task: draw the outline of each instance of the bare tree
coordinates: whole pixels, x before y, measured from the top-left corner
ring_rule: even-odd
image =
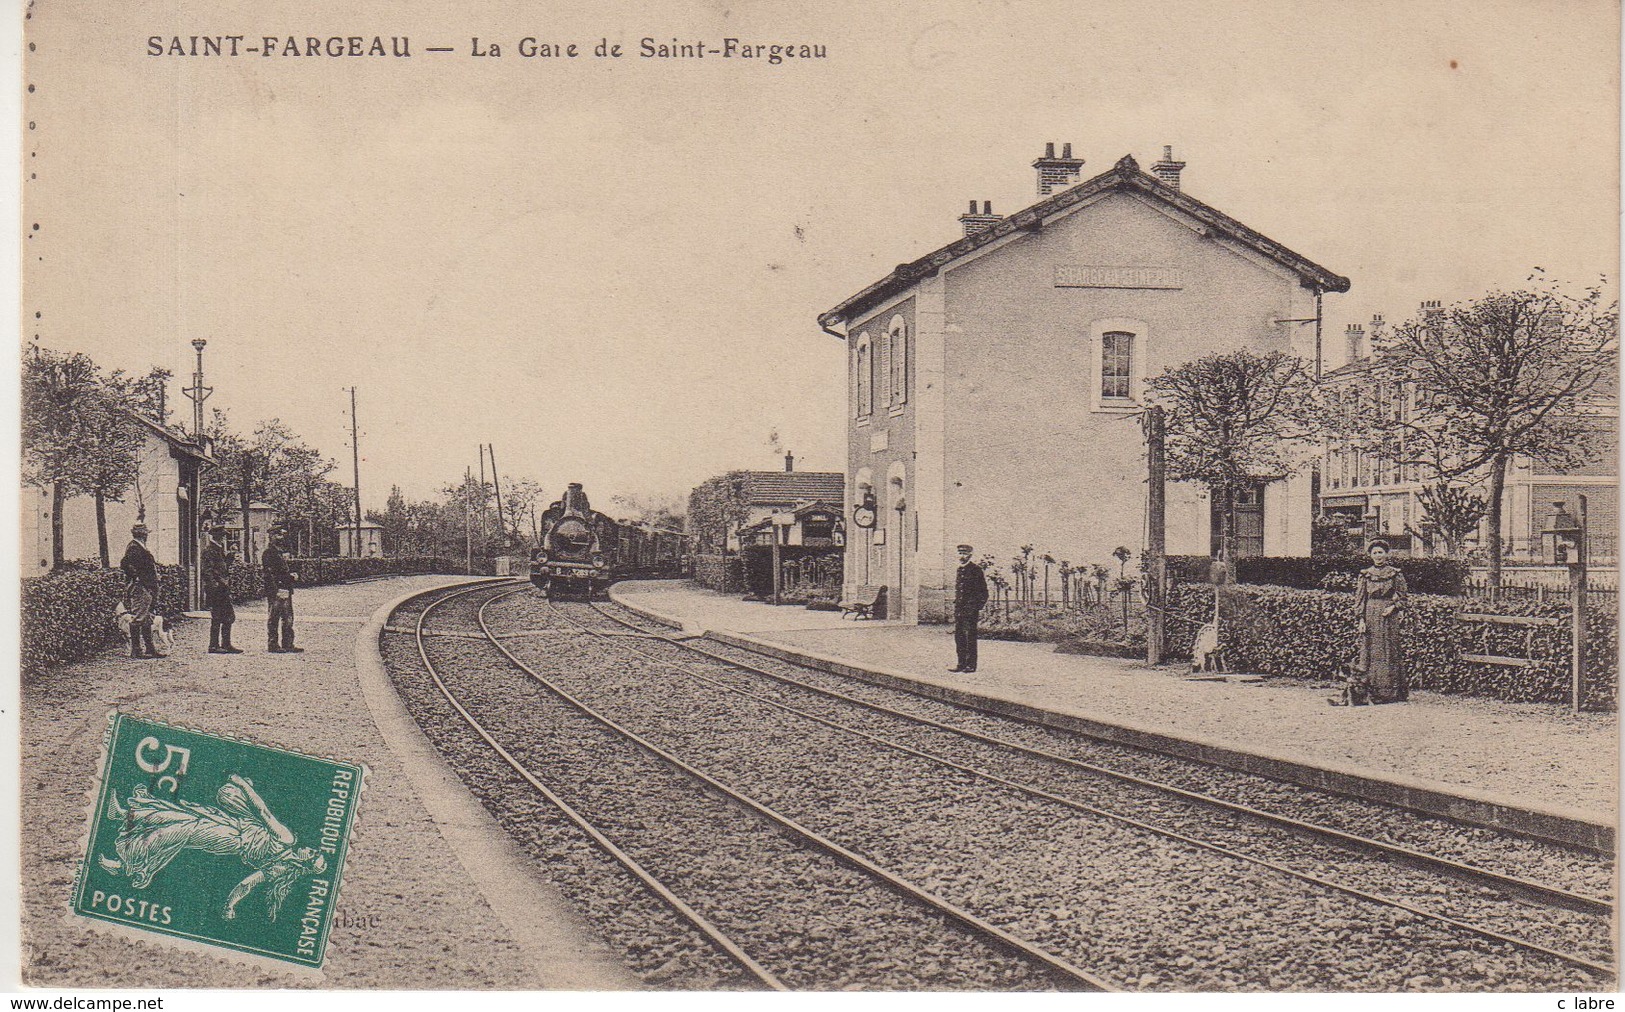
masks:
[[[1200,482],[1210,490],[1219,508],[1221,557],[1233,565],[1236,495],[1261,482],[1285,478],[1305,462],[1315,446],[1321,417],[1318,395],[1301,360],[1276,351],[1262,354],[1244,350],[1209,356],[1171,368],[1149,381],[1153,400],[1167,408],[1166,431],[1167,476],[1170,480]]]
[[[1379,341],[1356,419],[1374,455],[1398,465],[1413,464],[1435,481],[1488,474],[1487,514],[1489,582],[1492,594],[1500,587],[1504,549],[1501,530],[1507,470],[1515,458],[1525,457],[1559,470],[1576,466],[1593,453],[1596,418],[1587,416],[1605,381],[1617,369],[1618,301],[1604,303],[1600,286],[1575,297],[1537,271],[1523,290],[1491,293],[1390,329]]]
[[[503,504],[504,519],[513,542],[526,542],[533,545],[540,539],[536,523],[537,507],[543,500],[546,493],[540,483],[529,478],[514,479],[510,477],[503,480],[506,491]],[[527,540],[525,531],[528,520],[530,535]]]

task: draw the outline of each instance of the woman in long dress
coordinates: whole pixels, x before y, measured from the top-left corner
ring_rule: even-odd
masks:
[[[1367,550],[1373,565],[1361,571],[1356,590],[1356,610],[1361,641],[1358,667],[1363,670],[1365,690],[1370,703],[1400,702],[1409,698],[1401,650],[1401,611],[1407,592],[1406,580],[1398,568],[1389,563],[1389,548],[1385,542],[1378,540],[1371,543]]]
[[[193,849],[216,855],[237,857],[254,871],[232,889],[222,914],[227,920],[236,917],[236,906],[261,884],[269,884],[268,916],[272,921],[296,878],[325,871],[326,860],[309,847],[295,847],[296,836],[272,814],[248,780],[233,773],[216,794],[217,808],[177,799],[169,800],[153,796],[143,784],[134,788],[125,806],[113,803],[107,816],[123,823],[113,846],[119,859],[99,858],[100,865],[110,873],[128,875],[134,888],[143,889],[184,850]]]

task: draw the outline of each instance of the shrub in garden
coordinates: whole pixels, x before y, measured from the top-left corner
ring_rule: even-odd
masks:
[[[751,545],[745,547],[742,552],[745,587],[749,594],[766,599],[771,597],[773,586],[773,545]],[[838,559],[842,556],[842,549],[813,545],[780,545],[779,549],[781,561],[786,562],[811,559],[819,560],[831,557]],[[797,595],[796,604],[805,600],[805,590]]]

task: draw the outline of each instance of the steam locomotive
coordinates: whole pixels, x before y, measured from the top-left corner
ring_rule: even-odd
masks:
[[[576,597],[586,599],[616,580],[631,578],[672,578],[682,575],[686,558],[683,549],[683,534],[646,525],[617,521],[592,509],[581,483],[570,483],[562,499],[551,504],[540,518],[540,545],[531,553],[530,580],[553,599]]]

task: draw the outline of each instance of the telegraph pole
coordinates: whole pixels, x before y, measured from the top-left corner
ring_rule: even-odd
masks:
[[[1585,705],[1583,695],[1586,671],[1585,645],[1588,615],[1588,572],[1587,555],[1589,551],[1588,536],[1587,497],[1581,494],[1578,498],[1578,542],[1569,565],[1572,628],[1571,633],[1571,687],[1572,713],[1579,714]]]
[[[471,503],[469,497],[469,487],[472,481],[472,472],[465,464],[465,483],[464,487],[465,509],[465,566],[467,574],[472,575],[472,528]]]
[[[1165,415],[1162,406],[1153,405],[1147,408],[1144,420],[1147,441],[1148,475],[1148,541],[1145,557],[1147,567],[1145,588],[1147,603],[1147,663],[1152,666],[1161,662],[1165,643],[1166,627],[1166,495]]]
[[[505,552],[508,546],[508,539],[505,527],[499,480],[494,454],[494,444],[487,444],[487,449],[491,460],[492,478],[495,495],[499,535],[501,548]]]
[[[485,481],[485,444],[480,444],[479,463],[478,513],[480,522],[482,551],[488,554],[487,545],[489,534],[489,526],[486,512]]]
[[[350,390],[352,425],[352,437],[355,523],[352,549],[354,557],[361,558],[361,497],[359,481],[359,459],[358,428],[356,414],[356,389],[353,385]]]

